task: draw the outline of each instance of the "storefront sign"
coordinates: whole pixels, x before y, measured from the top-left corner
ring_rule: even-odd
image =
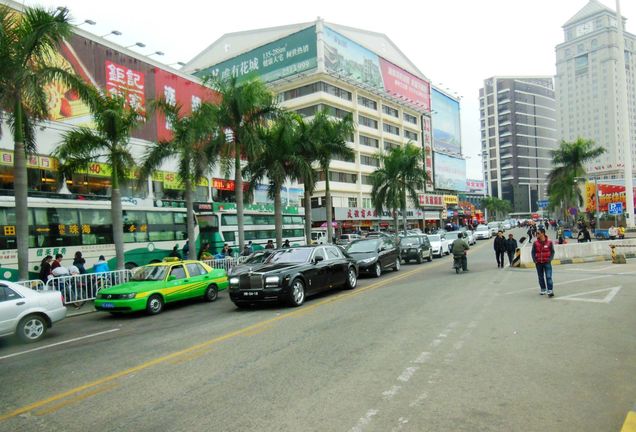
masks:
[[[457,205],[459,201],[458,198],[458,196],[454,195],[444,195],[443,198],[445,204],[450,205]]]
[[[427,207],[442,207],[444,204],[444,199],[443,201],[444,196],[440,195],[426,194],[419,194],[419,205]]]
[[[346,217],[342,219],[353,220],[361,220],[378,219],[378,215],[377,211],[371,209],[357,208],[348,208],[347,211]]]
[[[27,168],[38,168],[46,170],[57,170],[57,162],[55,159],[48,156],[31,155],[27,159]],[[7,150],[2,150],[0,153],[0,165],[13,166],[14,162],[14,155],[13,151]]]
[[[110,61],[105,61],[106,79],[106,88],[107,92],[113,95],[123,96],[133,110],[140,112],[145,112],[145,84],[144,73]]]
[[[626,198],[625,187],[622,180],[615,181],[609,180],[604,180],[605,183],[598,183],[598,192],[596,192],[595,182],[586,182],[585,193],[585,208],[587,212],[594,213],[596,210],[596,196],[598,195],[599,204],[598,208],[600,212],[608,212],[608,207],[610,203],[622,203],[624,209],[626,206]],[[634,189],[634,201],[636,204],[636,186]],[[611,183],[618,183],[616,184],[609,184]]]

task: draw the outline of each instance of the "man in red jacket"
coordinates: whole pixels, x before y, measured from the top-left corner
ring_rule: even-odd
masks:
[[[541,289],[540,294],[543,295],[547,294],[550,298],[554,295],[553,291],[552,268],[551,262],[555,253],[553,243],[547,238],[545,230],[546,229],[540,228],[537,233],[537,239],[532,246],[532,258],[535,264],[539,280],[539,284]]]

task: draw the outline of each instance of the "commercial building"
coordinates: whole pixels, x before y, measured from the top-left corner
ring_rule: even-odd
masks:
[[[547,196],[547,177],[552,167],[552,159],[550,151],[556,148],[556,105],[552,77],[540,76],[499,76],[486,79],[483,88],[479,89],[480,105],[481,135],[484,177],[488,195],[509,201],[512,205],[514,213],[530,213],[538,210],[538,203]]]
[[[310,118],[320,109],[325,109],[337,119],[352,114],[357,127],[349,147],[356,153],[350,160],[335,160],[331,163],[330,182],[334,219],[343,228],[356,228],[367,229],[387,226],[393,219],[388,213],[376,214],[371,203],[371,175],[380,165],[379,154],[410,142],[426,151],[426,168],[432,179],[431,118],[430,82],[386,35],[325,22],[320,19],[313,22],[225,34],[185,65],[184,70],[200,76],[215,75],[225,76],[234,75],[241,79],[258,75],[278,96],[281,106]],[[425,219],[438,220],[443,204],[430,204],[423,195],[421,200],[426,209],[417,209],[413,202],[407,212],[409,223],[414,226],[422,226]],[[317,183],[312,202],[312,216],[317,225],[326,224],[325,184],[324,179]],[[434,188],[431,180],[427,188],[429,193]]]
[[[563,25],[564,42],[556,46],[556,88],[558,139],[573,141],[580,137],[592,140],[607,151],[586,165],[588,174],[598,179],[623,178],[624,158],[631,156],[633,168],[636,155],[636,90],[634,86],[636,63],[636,35],[624,31],[624,53],[618,53],[618,31],[615,11],[595,0],[590,0],[587,4]],[[621,124],[622,109],[619,100],[619,92],[624,91],[623,83],[618,82],[617,61],[620,55],[624,55],[631,140],[631,155],[624,155],[624,139]]]

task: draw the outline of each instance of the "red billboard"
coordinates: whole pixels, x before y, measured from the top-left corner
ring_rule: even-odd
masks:
[[[430,83],[423,80],[397,66],[381,57],[379,57],[382,78],[386,92],[392,93],[396,96],[409,100],[430,110]]]
[[[585,196],[585,210],[588,212],[594,213],[596,209],[596,198],[597,194],[599,203],[598,208],[600,212],[608,212],[608,204],[621,202],[624,210],[626,208],[626,194],[624,185],[620,185],[604,184],[598,183],[598,192],[596,191],[595,182],[586,181]],[[636,207],[636,188],[634,188],[634,202]]]

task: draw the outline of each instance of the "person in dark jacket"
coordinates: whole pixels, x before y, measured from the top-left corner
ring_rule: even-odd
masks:
[[[169,257],[173,257],[175,258],[182,259],[182,257],[178,249],[178,244],[176,244],[173,248],[172,252],[169,255]]]
[[[553,259],[555,254],[555,250],[552,242],[547,237],[544,229],[540,229],[538,232],[537,240],[532,246],[531,256],[535,264],[539,280],[540,290],[540,294],[543,295],[547,294],[550,298],[554,295],[553,290],[552,269],[551,262]]]
[[[87,271],[86,271],[85,267],[86,261],[83,257],[81,251],[77,251],[74,256],[73,265],[76,266],[79,271],[80,274],[86,274]]]
[[[510,233],[508,237],[505,241],[506,252],[508,256],[510,266],[512,263],[512,261],[517,248],[517,241],[514,237],[512,233]]]
[[[54,258],[50,255],[46,255],[48,256],[45,256],[41,263],[40,268],[39,275],[39,279],[42,280],[44,284],[46,284],[51,274],[51,263],[53,259]]]
[[[506,246],[505,239],[502,231],[498,231],[497,235],[494,240],[493,245],[494,243],[494,249],[498,266],[498,268],[504,268],[504,255],[506,251]]]

